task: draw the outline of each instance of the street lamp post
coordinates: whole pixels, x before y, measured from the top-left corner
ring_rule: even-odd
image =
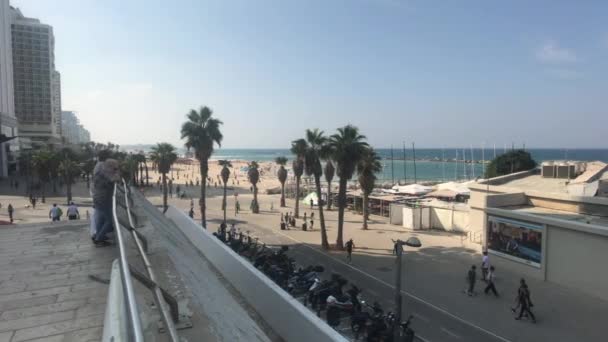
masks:
[[[402,308],[401,280],[403,246],[417,247],[421,247],[421,243],[419,239],[415,237],[409,237],[407,241],[397,240],[392,240],[395,244],[396,264],[396,275],[395,298],[395,304],[396,308],[395,313],[395,322],[393,326],[394,341],[398,341],[400,336],[399,326],[401,322]]]

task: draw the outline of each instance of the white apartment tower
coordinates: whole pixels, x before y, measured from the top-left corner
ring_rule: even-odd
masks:
[[[15,167],[15,153],[18,148],[16,140],[7,141],[8,138],[13,137],[17,135],[17,121],[15,117],[13,78],[13,61],[11,37],[11,11],[8,0],[0,0],[0,135],[0,178],[7,177],[9,169]]]

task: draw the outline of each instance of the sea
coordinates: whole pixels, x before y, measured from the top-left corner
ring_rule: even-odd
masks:
[[[461,181],[483,177],[486,162],[507,151],[506,148],[449,148],[442,149],[430,148],[416,148],[414,157],[414,151],[410,146],[405,149],[376,148],[376,152],[382,157],[383,169],[378,176],[380,182],[392,182],[390,183],[421,181]],[[573,149],[555,148],[551,149],[525,148],[538,163],[549,160],[601,161],[608,163],[608,149]],[[292,159],[292,153],[287,149],[237,149],[221,148],[215,150],[212,159],[221,160],[272,161],[277,157],[282,156]],[[145,146],[141,146],[145,150]]]
[[[445,181],[474,179],[478,177],[483,177],[485,166],[484,161],[488,161],[506,151],[505,149],[455,148],[436,149],[428,148],[415,148],[415,161],[412,147],[405,150],[401,149],[379,148],[375,149],[382,158],[383,170],[378,176],[380,181],[393,183],[400,182],[425,181]],[[602,161],[608,163],[608,149],[526,149],[538,163],[549,160]],[[289,160],[293,157],[289,149],[219,149],[214,152],[213,159],[272,161],[279,156],[286,156]]]

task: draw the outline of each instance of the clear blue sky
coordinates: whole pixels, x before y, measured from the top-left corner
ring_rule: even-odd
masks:
[[[224,123],[225,147],[288,147],[290,141],[303,135],[305,128],[317,127],[329,132],[347,123],[357,125],[375,146],[400,145],[402,141],[416,141],[417,146],[430,147],[524,143],[530,147],[608,147],[608,1],[413,1],[391,0],[256,0],[181,1],[131,0],[11,0],[12,5],[20,7],[26,16],[37,17],[54,27],[56,40],[56,66],[62,74],[64,109],[76,110],[96,140],[123,144],[168,141],[181,145],[178,131],[187,111],[203,104],[210,106]]]

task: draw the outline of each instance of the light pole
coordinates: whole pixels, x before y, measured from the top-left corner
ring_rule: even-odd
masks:
[[[399,240],[392,240],[395,244],[396,262],[396,275],[395,298],[395,304],[396,308],[395,313],[395,322],[393,326],[394,341],[398,341],[400,336],[399,326],[401,322],[402,306],[401,283],[401,271],[403,248],[404,245],[417,248],[422,246],[422,245],[419,239],[415,237],[410,237],[405,241]]]

